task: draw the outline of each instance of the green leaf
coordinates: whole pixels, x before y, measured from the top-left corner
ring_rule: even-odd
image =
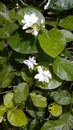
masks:
[[[27,98],[29,93],[29,87],[27,83],[21,82],[23,83],[19,83],[14,90],[14,99],[15,103],[20,104],[24,102]]]
[[[73,126],[73,116],[71,114],[67,113],[66,113],[62,115],[61,116],[59,119],[60,120],[52,120],[45,122],[46,123],[42,126],[41,130],[72,130]]]
[[[60,116],[62,113],[62,106],[58,104],[54,103],[52,103],[52,104],[48,106],[48,109],[51,114],[56,117]]]
[[[1,2],[0,3],[0,17],[1,15],[4,19],[9,20],[9,12],[6,6]]]
[[[4,100],[4,104],[6,108],[10,108],[14,107],[13,99],[14,93],[10,92],[6,94],[5,93],[3,100]]]
[[[3,117],[4,114],[7,110],[5,106],[4,105],[0,105],[0,117]]]
[[[30,96],[34,106],[42,108],[45,108],[47,105],[47,98],[41,95],[42,94],[37,94],[37,92],[33,91],[30,93]]]
[[[9,86],[11,82],[13,77],[13,73],[11,72],[12,70],[13,69],[9,66],[5,64],[1,65],[0,66],[0,88],[4,88],[9,87]]]
[[[65,121],[65,123],[64,130],[72,130],[73,128],[73,115],[72,115],[69,113],[65,113],[61,115],[59,119],[59,120],[64,121]]]
[[[53,120],[52,120],[45,122],[46,123],[42,126],[41,130],[63,130],[64,124],[64,122],[59,120],[54,120],[56,121]],[[66,129],[65,128],[65,130],[66,130]]]
[[[73,1],[71,0],[54,0],[56,1],[52,0],[51,0],[51,4],[50,4],[49,8],[56,10],[62,11],[63,10],[67,10],[73,8]]]
[[[8,21],[4,24],[3,28],[0,28],[0,38],[5,39],[3,38],[8,38],[18,27],[18,25],[14,22],[8,22]]]
[[[53,29],[52,29],[48,32],[49,31],[45,30],[40,34],[39,35],[38,37],[41,48],[43,49],[45,53],[53,57],[53,58],[57,56],[62,52],[66,45],[66,41],[65,38],[61,32],[61,31],[55,28]]]
[[[70,31],[63,29],[61,31],[64,36],[65,37],[67,42],[69,42],[73,41],[73,35]]]
[[[17,110],[11,109],[9,110],[8,110],[7,114],[7,118],[10,124],[17,127],[20,127],[27,124],[28,122],[28,120],[24,112],[20,109],[15,109]]]
[[[31,76],[30,71],[29,73],[27,69],[27,72],[23,72],[22,70],[21,75],[23,80],[29,83],[32,82],[33,82],[33,78]]]
[[[49,82],[48,84],[44,84],[43,82],[43,84],[39,83],[36,83],[36,86],[42,89],[46,90],[58,88],[62,83],[62,80],[61,80],[57,78],[52,77]]]
[[[8,43],[13,50],[22,54],[26,54],[37,53],[37,48],[35,44],[34,46],[35,40],[35,38],[33,36],[23,32],[24,34],[25,35],[21,34],[23,35],[15,34],[14,36],[10,36],[8,39]]]
[[[72,63],[65,59],[60,57],[57,57],[53,63],[53,65],[52,66],[54,71],[57,76],[63,80],[69,81],[73,81],[73,63]]]
[[[62,90],[60,91],[54,92],[56,91],[51,92],[51,95],[55,101],[59,104],[63,105],[67,105],[71,103],[71,97],[70,93],[66,90]]]
[[[72,32],[73,30],[73,15],[70,15],[60,20],[59,25],[60,27],[71,30]]]

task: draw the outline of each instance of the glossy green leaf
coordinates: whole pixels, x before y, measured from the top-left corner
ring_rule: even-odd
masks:
[[[6,108],[10,108],[14,107],[13,99],[14,93],[10,92],[6,94],[5,93],[3,100],[4,100],[4,104]]]
[[[55,28],[53,29],[52,29],[48,32],[49,31],[45,30],[40,34],[39,35],[38,37],[41,48],[45,51],[44,52],[52,57],[56,57],[57,56],[62,52],[66,45],[66,41],[65,38],[61,32],[61,31]]]
[[[42,126],[41,130],[72,130],[73,126],[73,116],[71,114],[67,113],[63,114],[59,119],[60,120],[52,120],[45,122],[46,123]]]
[[[70,15],[60,20],[59,25],[60,27],[71,30],[72,32],[73,30],[73,15]]]
[[[28,34],[25,34],[23,30],[24,35],[22,34],[23,35],[16,34],[8,38],[8,43],[13,50],[22,54],[26,54],[37,53],[37,48],[35,44],[34,46],[35,40],[36,39],[32,36]]]
[[[12,80],[13,76],[12,71],[11,73],[12,69],[10,66],[9,66],[5,64],[1,65],[0,66],[0,88],[4,88],[9,87],[10,84]]]
[[[40,94],[38,94],[34,91],[33,90],[30,94],[30,96],[34,106],[42,108],[45,108],[47,105],[47,98],[43,96]]]
[[[67,42],[69,42],[73,41],[73,36],[72,32],[68,31],[69,30],[62,29],[61,31],[64,36],[65,37]]]
[[[62,106],[58,104],[54,103],[52,103],[51,106],[48,106],[48,109],[51,114],[56,117],[60,116],[62,113]]]
[[[64,121],[65,121],[65,123],[64,130],[72,130],[73,128],[73,115],[69,113],[65,113],[61,115],[59,119],[59,120]]]
[[[38,119],[43,119],[44,117],[45,113],[44,109],[41,108],[38,110],[34,108],[33,109],[31,108],[32,109],[27,109],[27,110],[31,117]]]
[[[15,103],[20,104],[24,102],[27,98],[29,93],[29,87],[27,83],[22,82],[22,83],[19,84],[15,87],[14,92],[14,99]]]
[[[53,69],[56,75],[63,80],[69,81],[73,81],[73,63],[72,63],[69,61],[63,58],[59,57],[57,57],[54,62],[52,68],[53,66]]]
[[[0,117],[3,117],[4,114],[7,110],[5,106],[4,105],[0,105]]]
[[[51,95],[55,101],[59,104],[63,105],[67,105],[71,103],[71,97],[70,93],[66,90],[60,90],[62,91],[52,92]]]
[[[71,0],[54,0],[56,1],[51,0],[51,3],[49,8],[56,10],[62,11],[63,10],[67,10],[73,8],[73,1]]]
[[[54,120],[56,121],[53,120],[52,120],[45,122],[46,123],[42,126],[41,130],[63,130],[64,124],[64,122],[59,120]]]
[[[8,110],[7,114],[7,118],[10,124],[14,126],[19,127],[27,124],[28,122],[28,120],[24,112],[20,109],[15,109],[17,110],[13,109],[9,109],[11,110]]]

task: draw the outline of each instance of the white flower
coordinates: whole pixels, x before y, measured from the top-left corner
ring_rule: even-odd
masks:
[[[33,26],[33,24],[37,23],[38,19],[38,17],[36,17],[35,13],[31,13],[33,14],[26,14],[24,15],[24,19],[22,21],[23,25],[24,23],[23,30],[24,30],[28,28]]]
[[[35,64],[36,65],[37,65],[36,60],[35,61],[34,57],[29,57],[29,59],[28,60],[24,60],[23,63],[27,65],[29,69],[33,69]]]
[[[38,71],[38,75],[37,73],[34,78],[37,79],[39,80],[37,81],[49,83],[49,79],[52,77],[50,71],[48,70],[43,70],[41,66],[39,66],[37,67]]]
[[[44,10],[48,9],[49,3],[50,5],[50,0],[48,0],[48,1],[44,7]]]

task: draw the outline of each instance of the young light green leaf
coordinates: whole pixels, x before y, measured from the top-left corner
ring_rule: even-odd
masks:
[[[45,108],[47,105],[47,98],[43,96],[40,94],[38,94],[34,91],[33,90],[30,94],[30,96],[34,106],[41,108]]]
[[[5,106],[4,105],[0,105],[0,117],[3,117],[4,114],[7,110]]]
[[[48,32],[49,31],[45,30],[40,34],[39,35],[38,37],[41,48],[43,49],[45,53],[54,58],[56,57],[62,52],[66,45],[66,40],[62,33],[61,32],[61,31],[55,28],[53,29],[52,29]]]
[[[27,124],[28,122],[28,120],[24,112],[20,109],[15,109],[17,110],[11,109],[9,110],[8,110],[7,114],[7,118],[10,124],[17,127],[20,127]]]
[[[70,15],[60,20],[59,25],[60,27],[71,30],[72,32],[73,30],[73,15]]]
[[[6,94],[5,93],[3,100],[4,98],[4,104],[6,108],[10,108],[14,107],[13,99],[14,93],[10,92]]]
[[[57,117],[61,115],[62,113],[62,106],[58,104],[54,103],[52,103],[52,104],[48,106],[48,110],[53,116]]]

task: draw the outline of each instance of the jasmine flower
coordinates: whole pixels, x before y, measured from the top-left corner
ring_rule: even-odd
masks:
[[[24,23],[23,30],[24,30],[28,28],[33,26],[33,25],[37,23],[38,19],[38,17],[34,14],[36,13],[31,13],[33,14],[26,14],[24,15],[24,19],[22,21],[23,25]]]
[[[23,63],[27,65],[29,69],[32,69],[33,71],[34,65],[37,65],[36,61],[34,57],[33,55],[33,57],[29,57],[28,60],[24,60]]]
[[[38,71],[38,75],[37,73],[34,78],[37,79],[39,80],[37,81],[49,83],[49,78],[50,80],[52,76],[51,75],[51,74],[49,70],[42,70],[44,69],[40,66],[37,67]]]

